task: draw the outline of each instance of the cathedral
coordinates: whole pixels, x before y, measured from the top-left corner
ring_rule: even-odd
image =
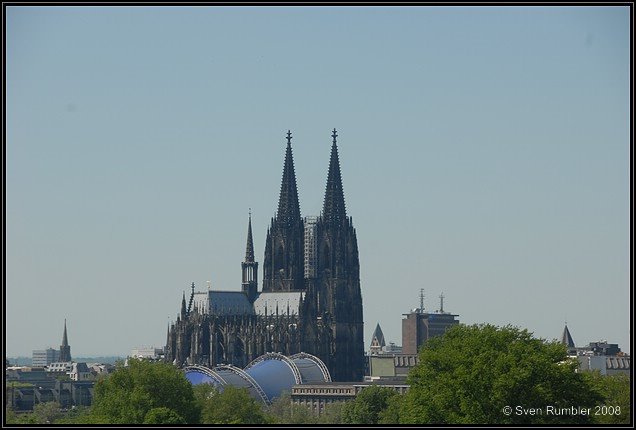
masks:
[[[356,231],[346,211],[336,139],[338,134],[334,128],[323,208],[320,216],[302,218],[300,210],[291,143],[291,132],[287,132],[287,143],[277,211],[268,228],[264,255],[262,290],[258,291],[258,263],[255,258],[250,214],[248,222],[246,251],[243,263],[241,291],[196,291],[193,282],[189,300],[183,295],[180,313],[175,323],[168,328],[165,359],[179,366],[196,365],[211,367],[223,364],[230,364],[241,368],[265,353],[277,352],[287,356],[302,352],[317,356],[327,365],[333,381],[362,381],[364,373],[363,313]]]

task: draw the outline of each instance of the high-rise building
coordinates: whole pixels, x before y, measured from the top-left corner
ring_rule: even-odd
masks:
[[[291,143],[291,132],[287,132],[287,143],[277,210],[268,227],[265,248],[262,290],[258,292],[258,264],[255,260],[250,212],[245,259],[242,263],[242,285],[240,291],[196,291],[193,283],[188,305],[184,293],[177,321],[167,331],[166,359],[180,366],[191,364],[210,366],[227,363],[241,368],[268,351],[290,355],[303,352],[317,356],[325,363],[334,381],[361,381],[364,374],[363,314],[356,232],[351,217],[347,216],[336,140],[337,132],[333,129],[331,152],[322,212],[319,216],[303,218],[300,210]]]
[[[425,344],[430,338],[441,335],[449,328],[454,325],[459,323],[458,316],[444,311],[443,301],[444,295],[440,295],[440,309],[430,313],[425,311],[423,304],[423,292],[421,292],[420,299],[420,307],[413,309],[409,314],[402,314],[407,317],[402,319],[402,354],[407,355],[417,354],[421,346]]]
[[[60,352],[53,348],[48,348],[44,350],[33,350],[32,355],[32,366],[37,367],[43,367],[47,366],[52,363],[59,361]]]

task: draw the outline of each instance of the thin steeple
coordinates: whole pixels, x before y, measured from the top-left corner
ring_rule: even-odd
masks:
[[[71,354],[70,347],[68,341],[66,322],[65,318],[64,327],[63,338],[62,343],[60,347],[60,356],[59,360],[62,362],[70,362],[71,360]]]
[[[246,249],[245,262],[254,262],[254,254],[253,239],[251,221],[251,207],[249,212],[248,231]]]
[[[66,318],[64,324],[64,328],[62,344],[63,347],[67,347],[68,345],[68,338],[67,333]]]
[[[280,223],[290,224],[294,221],[300,218],[300,212],[296,180],[293,159],[291,144],[291,133],[288,129],[287,138],[287,145],[284,166],[277,213],[277,221]]]
[[[336,139],[337,135],[335,127],[332,135],[333,141],[331,151],[330,163],[324,200],[322,217],[324,221],[331,222],[340,222],[346,218],[346,212],[339,160]]]

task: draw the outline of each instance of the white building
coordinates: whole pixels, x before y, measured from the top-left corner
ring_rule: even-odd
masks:
[[[76,381],[84,381],[92,379],[92,374],[89,369],[86,363],[72,363],[71,371],[69,373],[71,380]]]
[[[44,350],[32,350],[32,367],[44,367],[50,364],[59,360],[60,351],[52,348],[48,348]]]
[[[49,364],[46,368],[47,372],[66,373],[70,372],[72,368],[72,362],[56,362]]]
[[[163,348],[147,347],[140,347],[134,348],[131,352],[130,357],[135,358],[157,359],[164,354]]]

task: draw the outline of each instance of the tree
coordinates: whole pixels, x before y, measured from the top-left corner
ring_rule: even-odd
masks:
[[[99,421],[91,415],[91,410],[90,406],[75,406],[69,410],[64,414],[60,417],[55,420],[54,424],[99,424]]]
[[[223,387],[223,391],[219,391],[213,386],[209,384],[200,384],[195,387],[196,391],[197,404],[201,407],[202,424],[262,424],[267,423],[267,418],[261,406],[249,393],[247,388],[228,385]]]
[[[401,406],[405,395],[397,394],[391,397],[387,401],[387,406],[379,413],[378,420],[378,424],[398,424],[400,421],[399,417],[400,411]]]
[[[284,391],[280,396],[274,399],[268,410],[268,423],[275,424],[313,424],[317,423],[317,419],[306,406],[293,404],[291,400],[291,395],[289,391]]]
[[[60,403],[56,401],[50,401],[52,402],[47,402],[36,404],[33,410],[33,414],[35,419],[35,423],[42,424],[49,424],[54,423],[54,421],[62,416],[61,407]]]
[[[554,410],[560,411],[570,407],[594,408],[603,398],[580,373],[575,373],[579,362],[568,358],[565,345],[534,338],[528,331],[509,326],[501,328],[490,325],[478,325],[466,326],[461,324],[451,328],[442,336],[429,339],[420,352],[420,363],[409,372],[408,381],[410,387],[400,410],[400,423],[437,424],[578,424],[591,422],[591,416],[579,414],[555,414]]]
[[[183,418],[172,409],[165,407],[160,407],[158,408],[154,408],[147,412],[144,419],[144,424],[187,424]]]
[[[342,401],[338,401],[326,404],[321,414],[317,418],[317,424],[342,424],[342,411],[346,402]]]
[[[631,387],[629,375],[623,374],[618,374],[605,376],[601,375],[599,371],[583,372],[583,375],[588,378],[597,391],[601,393],[605,399],[603,403],[598,405],[598,410],[593,410],[594,414],[595,422],[601,424],[630,424],[631,416],[631,402],[630,397]]]
[[[382,387],[376,385],[372,385],[363,389],[354,400],[349,401],[344,404],[342,411],[342,419],[343,423],[352,424],[378,424],[380,418],[380,414],[387,408],[391,398],[398,395],[392,388]]]
[[[39,403],[34,406],[33,411],[25,413],[17,414],[7,405],[5,419],[8,424],[51,424],[53,423],[62,416],[61,408],[59,403],[55,401]]]
[[[168,423],[200,423],[200,410],[195,400],[192,386],[182,371],[170,364],[134,359],[130,359],[126,367],[120,366],[111,374],[97,381],[94,388],[94,397],[91,414],[93,419],[101,423],[114,424],[143,424],[147,419],[154,420],[152,424],[160,424],[155,421],[162,417],[168,420]],[[152,411],[150,418],[146,416]]]

